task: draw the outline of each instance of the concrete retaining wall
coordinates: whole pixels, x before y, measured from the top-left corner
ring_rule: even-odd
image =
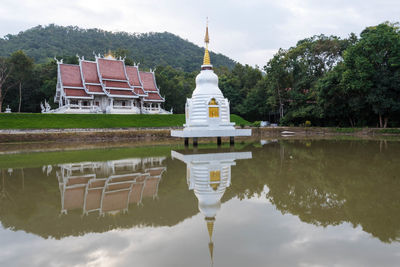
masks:
[[[170,135],[170,131],[177,128],[127,128],[123,129],[49,129],[27,130],[0,130],[0,143],[15,142],[32,142],[57,141],[61,142],[70,141],[115,141],[138,140],[163,140],[174,139]],[[256,128],[252,128],[252,137],[256,138],[273,137],[271,138],[282,137],[282,132],[287,131],[289,136],[325,136],[344,135],[363,136],[386,135],[395,135],[400,136],[400,134],[384,134],[380,132],[383,129],[371,128],[364,128],[358,129],[348,132],[339,132],[334,128],[311,127],[307,128],[297,127],[268,127]]]

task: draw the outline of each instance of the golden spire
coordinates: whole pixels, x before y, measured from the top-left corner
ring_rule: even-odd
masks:
[[[205,218],[207,223],[207,228],[209,236],[209,240],[210,240],[208,245],[209,249],[210,256],[212,265],[213,265],[213,256],[214,244],[212,240],[214,224],[215,218]]]
[[[208,46],[209,40],[208,25],[208,21],[207,19],[206,32],[205,39],[204,40],[206,44],[206,46]]]
[[[206,32],[204,40],[206,45],[205,50],[203,62],[203,65],[211,65],[209,53],[208,48],[209,39],[208,28],[208,17],[207,19]]]

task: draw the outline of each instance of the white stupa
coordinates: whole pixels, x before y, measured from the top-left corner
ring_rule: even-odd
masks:
[[[235,129],[235,123],[230,122],[230,116],[229,101],[223,95],[218,86],[218,77],[214,72],[210,60],[208,48],[209,38],[207,25],[205,39],[206,46],[203,63],[200,74],[197,75],[196,80],[196,87],[192,94],[192,98],[187,99],[185,108],[186,122],[183,130],[171,130],[171,136],[185,138],[210,137],[231,137],[231,141],[236,136],[251,136],[251,129]]]

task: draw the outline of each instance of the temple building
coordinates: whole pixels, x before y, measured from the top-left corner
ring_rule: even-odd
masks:
[[[160,106],[166,101],[161,95],[156,83],[154,71],[150,70],[150,72],[140,71],[138,65],[130,66],[125,65],[124,59],[116,59],[110,53],[102,58],[100,55],[95,56],[95,61],[84,60],[84,57],[79,58],[79,65],[64,64],[62,60],[57,62],[58,68],[56,92],[54,102],[59,104],[58,108],[54,110],[50,109],[48,103],[44,108],[42,104],[42,113],[97,113],[120,114],[167,114],[172,113],[165,110]]]
[[[213,71],[213,67],[211,64],[208,48],[209,39],[208,26],[206,27],[205,44],[206,44],[203,63],[200,73],[196,78],[196,87],[192,94],[192,98],[187,99],[185,109],[186,122],[183,130],[175,130],[171,131],[171,136],[185,138],[185,145],[188,145],[188,138],[193,138],[193,144],[197,146],[197,138],[202,137],[217,137],[218,143],[221,144],[221,137],[230,137],[232,145],[235,136],[251,136],[251,129],[235,129],[235,123],[230,122],[230,114],[229,101],[223,95],[218,86],[218,77]]]
[[[158,193],[158,187],[163,174],[166,169],[163,165],[164,157],[156,158],[136,158],[103,162],[85,162],[59,165],[60,169],[57,171],[57,175],[61,197],[61,213],[66,214],[71,210],[82,210],[83,216],[95,212],[102,216],[109,214],[123,213],[127,212],[130,204],[141,204],[143,198],[149,197],[156,198]]]
[[[187,150],[179,152],[175,151],[171,151],[171,158],[180,160],[186,164],[187,168],[187,176],[186,177],[189,190],[193,190],[195,195],[198,200],[198,208],[205,218],[209,239],[209,244],[208,244],[211,261],[213,264],[214,256],[214,244],[213,239],[214,225],[217,213],[221,206],[221,200],[227,188],[231,183],[231,166],[236,165],[235,160],[246,159],[252,159],[252,152],[230,152],[222,153],[218,151],[215,153],[203,153],[191,154]]]

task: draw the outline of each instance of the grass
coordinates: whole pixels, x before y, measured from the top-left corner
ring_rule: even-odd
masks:
[[[55,129],[78,128],[118,128],[141,127],[175,127],[182,126],[185,122],[185,114],[159,115],[149,115],[145,114],[129,115],[103,114],[45,114],[23,113],[21,114],[13,113],[11,114],[0,114],[0,129]],[[237,115],[231,115],[231,121],[236,123],[236,125],[250,125],[250,123]]]
[[[361,129],[353,128],[334,128],[335,132],[342,133],[353,133],[360,130]]]
[[[383,129],[379,130],[379,133],[383,133],[394,134],[400,134],[400,129],[398,128],[385,128],[387,129]]]

